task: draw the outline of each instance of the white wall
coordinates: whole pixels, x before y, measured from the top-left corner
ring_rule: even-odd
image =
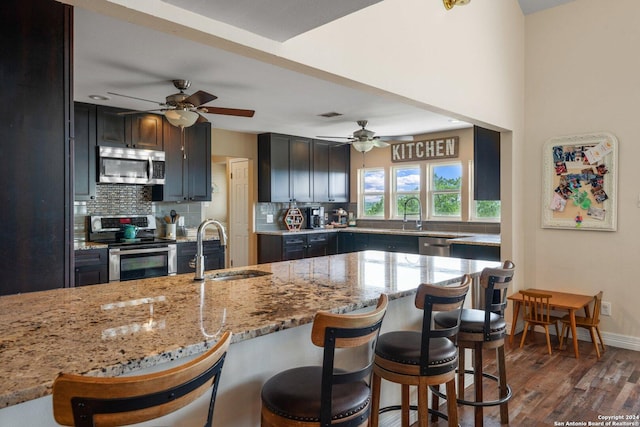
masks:
[[[226,225],[227,221],[228,201],[227,174],[226,160],[221,163],[212,158],[212,168],[211,172],[212,182],[212,201],[203,203],[203,208],[202,219],[210,218],[214,218]]]
[[[636,0],[621,0],[614,2],[598,0],[581,0],[528,16],[526,20],[526,138],[524,146],[525,167],[522,172],[529,184],[524,200],[526,254],[525,275],[529,287],[560,288],[592,295],[603,289],[604,300],[612,302],[612,317],[602,317],[602,327],[606,341],[640,350],[640,297],[635,268],[640,253],[638,169],[636,163],[640,155],[637,119],[640,108],[640,58],[637,54],[640,37],[640,3]],[[542,146],[550,137],[609,130],[619,140],[618,189],[618,232],[606,232],[541,229],[541,167]]]

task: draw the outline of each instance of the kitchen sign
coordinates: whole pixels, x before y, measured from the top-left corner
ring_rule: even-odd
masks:
[[[391,162],[398,162],[421,161],[449,158],[457,158],[459,155],[459,136],[422,141],[402,142],[391,145]]]

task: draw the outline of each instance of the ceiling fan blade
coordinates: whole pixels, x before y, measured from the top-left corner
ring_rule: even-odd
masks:
[[[204,104],[217,99],[217,96],[200,90],[186,98],[183,102],[192,104],[197,107],[201,106]]]
[[[156,109],[140,111],[138,110],[132,111],[118,112],[117,115],[130,115],[144,113],[160,111],[165,111],[168,109],[164,108],[160,108],[162,109]]]
[[[107,92],[108,94],[133,99],[139,100],[147,102],[151,102],[156,104],[160,106],[166,106],[166,104],[161,102],[150,100],[132,96],[121,94],[116,93],[112,92]]]
[[[255,110],[250,110],[230,108],[215,107],[209,106],[201,106],[200,109],[201,112],[212,114],[217,114],[234,116],[247,117],[253,117],[255,113]]]
[[[409,142],[414,141],[414,137],[409,135],[405,135],[401,136],[383,136],[379,137],[380,140],[385,141],[398,141]]]
[[[340,139],[349,139],[349,140],[353,139],[352,137],[348,137],[330,136],[315,136],[318,138],[323,138]]]
[[[372,141],[374,146],[380,148],[388,147],[390,144],[379,139],[373,139]]]

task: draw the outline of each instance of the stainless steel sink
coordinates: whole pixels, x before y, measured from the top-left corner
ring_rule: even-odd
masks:
[[[266,275],[270,275],[273,273],[257,270],[239,270],[235,271],[219,272],[205,275],[205,280],[218,281],[224,281],[246,279],[264,276]]]

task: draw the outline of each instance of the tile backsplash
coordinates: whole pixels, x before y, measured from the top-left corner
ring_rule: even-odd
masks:
[[[74,201],[74,240],[85,240],[88,231],[87,216],[98,215],[106,216],[113,215],[155,215],[157,223],[157,231],[159,235],[164,235],[165,222],[163,218],[169,215],[171,210],[175,210],[183,218],[185,227],[196,227],[201,223],[202,206],[200,202],[183,203],[169,202],[153,202],[151,196],[151,187],[140,185],[118,184],[98,184],[96,188],[96,199],[88,201]]]
[[[269,231],[286,230],[283,219],[289,206],[288,203],[257,203],[255,210],[255,227],[256,231]],[[423,230],[427,231],[444,232],[475,233],[500,234],[500,223],[447,221],[429,221],[425,220],[423,223]],[[399,220],[369,220],[357,219],[357,226],[367,228],[402,229],[403,221]],[[333,209],[342,208],[350,212],[357,212],[357,208],[356,204],[348,203],[340,204],[322,204],[331,222],[332,216],[331,214]],[[303,208],[309,206],[318,206],[318,203],[298,203],[298,207]],[[267,215],[273,215],[273,223],[267,223]],[[409,226],[413,225],[415,221],[410,221]]]
[[[152,213],[152,206],[151,195],[152,187],[140,185],[114,184],[98,184],[96,187],[96,199],[86,202],[87,208],[87,215],[122,215],[135,213],[143,215]]]
[[[268,231],[287,230],[284,221],[284,217],[289,207],[289,203],[257,203],[255,210],[255,227],[256,231]],[[332,213],[333,209],[343,208],[347,211],[355,211],[356,205],[347,203],[297,203],[297,207],[302,209],[306,207],[314,207],[323,206],[325,209],[325,214],[328,218],[329,222],[333,220]],[[267,215],[273,215],[273,222],[268,224],[267,220]]]

